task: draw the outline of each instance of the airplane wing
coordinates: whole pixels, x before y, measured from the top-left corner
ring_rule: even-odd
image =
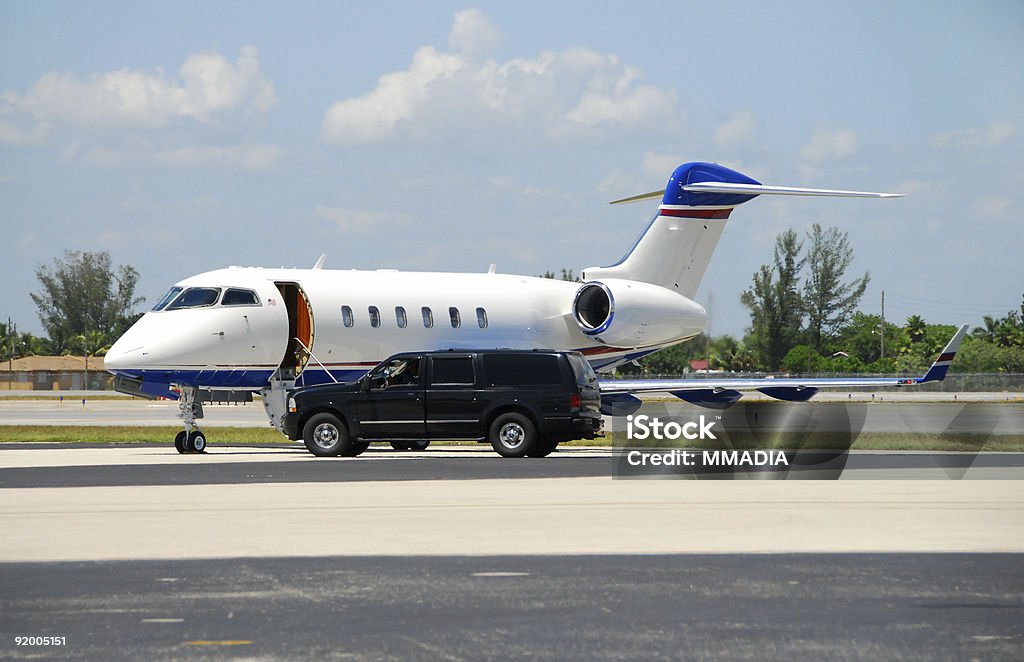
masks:
[[[968,329],[968,325],[962,325],[924,375],[916,378],[891,377],[771,378],[740,379],[730,378],[636,380],[608,380],[600,382],[602,412],[608,415],[621,416],[633,413],[641,406],[641,400],[633,395],[640,393],[667,393],[696,405],[712,408],[726,408],[740,399],[743,391],[757,391],[776,399],[790,401],[807,401],[821,389],[831,388],[902,387],[943,380]]]

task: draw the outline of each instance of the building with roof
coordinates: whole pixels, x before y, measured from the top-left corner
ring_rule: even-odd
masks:
[[[108,390],[112,388],[112,376],[104,370],[103,357],[61,356],[28,356],[0,363],[0,390],[36,390],[40,391],[73,390]]]

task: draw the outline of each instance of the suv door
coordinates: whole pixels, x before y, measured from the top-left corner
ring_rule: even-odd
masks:
[[[485,404],[479,396],[476,384],[476,368],[473,354],[445,354],[430,356],[430,368],[426,391],[426,433],[429,438],[477,438],[481,433],[480,419]]]
[[[390,359],[376,368],[364,378],[369,380],[369,389],[353,399],[353,415],[360,423],[361,437],[369,439],[423,438],[425,430],[425,405],[423,389],[424,371],[424,360],[422,355],[404,355]]]

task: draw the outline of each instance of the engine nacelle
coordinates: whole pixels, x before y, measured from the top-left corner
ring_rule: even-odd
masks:
[[[691,300],[666,288],[644,282],[618,279],[607,279],[602,281],[591,281],[583,284],[576,294],[573,306],[573,314],[583,333],[607,345],[629,348],[662,344],[695,336],[703,331],[706,320],[706,312],[703,307]]]

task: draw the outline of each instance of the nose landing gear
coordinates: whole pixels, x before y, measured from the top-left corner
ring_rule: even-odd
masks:
[[[176,450],[181,454],[194,452],[199,453],[205,452],[207,441],[205,435],[196,424],[195,420],[203,417],[203,409],[200,395],[197,387],[179,385],[179,417],[183,419],[184,430],[177,433],[174,443]]]

